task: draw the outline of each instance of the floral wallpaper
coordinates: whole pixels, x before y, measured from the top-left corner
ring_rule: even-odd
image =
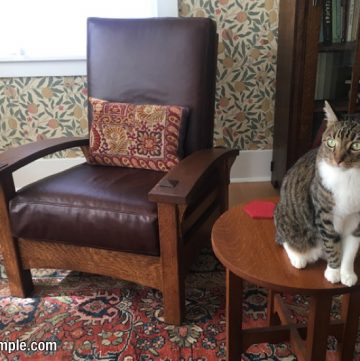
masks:
[[[87,115],[87,95],[86,78],[81,76],[75,77],[50,77],[34,77],[6,78],[0,79],[0,151],[10,146],[15,146],[46,138],[76,135],[84,135],[88,134]],[[79,156],[79,151],[71,149],[63,152],[55,153],[55,157],[68,157]]]
[[[278,0],[179,0],[179,16],[193,16],[210,17],[216,20],[219,34],[219,44],[214,144],[247,150],[272,148],[272,134],[273,124],[277,39]],[[0,150],[45,138],[72,135],[86,135],[88,131],[87,126],[87,99],[86,77],[81,76],[67,77],[34,77],[0,78]],[[55,154],[56,157],[72,157],[81,154],[76,149]]]
[[[219,37],[218,68],[216,102],[216,109],[215,144],[242,149],[272,149],[272,132],[273,126],[277,44],[278,6],[278,0],[180,0],[180,16],[208,16],[217,21]]]

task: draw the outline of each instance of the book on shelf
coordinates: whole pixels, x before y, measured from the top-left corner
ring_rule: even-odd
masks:
[[[322,16],[320,28],[320,41],[325,45],[330,45],[334,43],[347,42],[351,42],[357,40],[358,26],[360,15],[360,0],[323,0]]]
[[[318,56],[317,68],[316,75],[315,94],[314,97],[315,100],[319,100],[323,99],[323,86],[325,73],[324,70],[324,65],[325,57],[326,53],[319,53]]]
[[[324,62],[324,67],[323,71],[324,73],[323,84],[319,84],[321,85],[322,98],[325,99],[329,99],[333,98],[330,95],[331,91],[330,88],[332,71],[333,55],[333,53],[325,53]]]
[[[322,22],[323,20],[323,43],[327,45],[331,44],[332,42],[332,0],[324,0],[323,7]]]
[[[315,100],[328,99],[334,99],[346,96],[346,92],[345,79],[348,79],[349,73],[349,68],[346,64],[346,56],[341,52],[321,52],[318,56],[317,70],[316,75],[315,95],[314,96]]]
[[[359,0],[348,0],[347,22],[346,39],[346,41],[350,42],[351,41],[355,41],[357,37],[358,25],[359,21],[360,9],[360,4]]]
[[[340,0],[341,2],[341,42],[345,42],[346,41],[347,27],[347,14],[348,4],[348,0]]]
[[[341,42],[342,34],[342,27],[341,6],[341,0],[332,0],[332,42],[335,43],[339,43]]]
[[[355,41],[357,37],[358,28],[360,12],[360,4],[359,0],[358,0],[356,1],[355,2],[354,11],[352,24],[351,41]]]
[[[355,4],[355,0],[349,0],[348,4],[347,23],[346,41],[348,42],[351,41],[352,31],[353,24],[353,20]]]

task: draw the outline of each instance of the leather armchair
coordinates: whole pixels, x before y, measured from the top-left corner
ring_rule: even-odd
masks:
[[[0,241],[12,296],[25,297],[33,290],[30,268],[60,268],[100,274],[124,279],[161,290],[163,294],[165,322],[180,324],[184,314],[185,297],[184,280],[187,270],[198,253],[210,238],[211,228],[216,218],[228,208],[228,188],[230,168],[239,151],[213,148],[214,102],[216,71],[217,40],[215,23],[208,19],[176,18],[124,20],[90,18],[88,22],[88,42],[87,59],[89,96],[108,100],[144,104],[175,104],[190,107],[190,112],[184,146],[185,156],[176,167],[166,173],[157,171],[129,168],[96,166],[85,163],[41,180],[15,191],[12,174],[17,169],[39,158],[59,150],[79,146],[87,154],[89,142],[88,138],[71,137],[45,140],[7,150],[0,155]]]

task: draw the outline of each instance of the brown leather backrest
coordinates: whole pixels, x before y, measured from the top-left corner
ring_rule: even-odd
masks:
[[[216,26],[214,21],[204,18],[162,18],[140,19],[110,19],[88,18],[87,62],[88,86],[89,96],[113,101],[128,102],[140,104],[172,104],[190,107],[190,116],[186,134],[184,150],[186,155],[200,149],[212,147],[214,122],[214,106],[217,46]]]

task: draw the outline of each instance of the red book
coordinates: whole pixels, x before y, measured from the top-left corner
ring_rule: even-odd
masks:
[[[246,213],[251,217],[255,219],[269,219],[273,218],[274,210],[276,205],[275,203],[270,201],[255,200],[246,204],[243,208]]]

